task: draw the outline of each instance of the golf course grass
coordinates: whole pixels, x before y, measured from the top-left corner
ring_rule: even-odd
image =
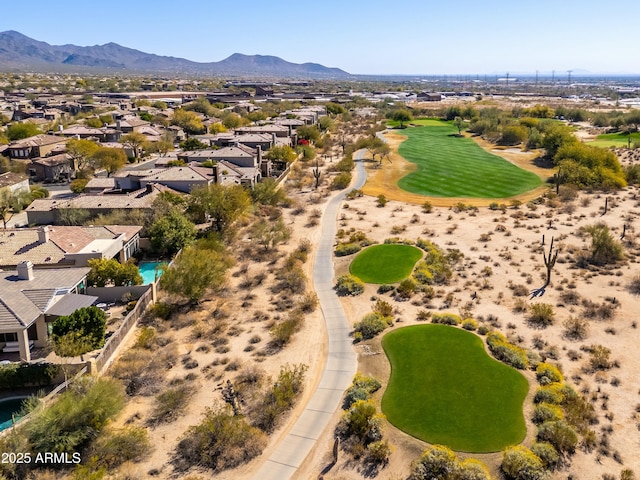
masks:
[[[626,132],[619,132],[615,133],[598,135],[595,141],[587,142],[587,145],[606,148],[611,147],[627,147],[628,143],[629,135],[631,135],[631,146],[633,147],[634,143],[640,143],[640,132],[633,132],[630,134]]]
[[[391,364],[391,378],[382,400],[382,410],[392,424],[410,435],[430,443],[447,445],[454,450],[473,453],[483,453],[499,451],[510,445],[518,444],[525,438],[526,429],[522,406],[528,391],[528,383],[524,376],[512,368],[490,357],[485,351],[482,340],[477,336],[464,330],[444,325],[417,325],[398,329],[384,336],[382,344]]]
[[[542,181],[536,174],[522,169],[507,161],[484,150],[470,138],[459,137],[457,128],[448,122],[429,119],[427,120],[415,120],[410,123],[420,126],[403,129],[398,132],[408,137],[400,146],[398,151],[400,155],[410,162],[417,164],[418,169],[399,180],[398,185],[401,189],[422,195],[442,197],[492,198],[501,199],[521,194],[542,185]]]
[[[383,244],[368,247],[358,254],[352,262],[350,266],[350,273],[367,283],[381,284],[398,282],[409,276],[418,260],[422,257],[423,253],[420,249],[409,245],[391,244]]]

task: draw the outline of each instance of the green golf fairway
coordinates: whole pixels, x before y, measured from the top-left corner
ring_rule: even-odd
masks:
[[[616,133],[598,135],[595,141],[585,143],[590,146],[596,146],[605,148],[612,147],[627,147],[628,143],[629,135],[631,136],[631,146],[633,147],[634,143],[640,142],[640,132],[633,132],[630,134],[623,132]]]
[[[541,185],[542,181],[536,174],[522,169],[503,159],[484,150],[471,139],[457,136],[458,131],[451,123],[429,119],[428,121],[413,121],[424,126],[404,129],[398,132],[409,137],[399,146],[399,154],[407,160],[418,165],[418,169],[399,180],[398,184],[400,188],[409,192],[428,196],[482,198],[506,198],[527,192]]]
[[[522,407],[529,388],[526,378],[514,369],[492,358],[486,353],[482,340],[477,336],[461,329],[444,325],[419,325],[401,328],[384,336],[382,344],[391,364],[391,378],[382,400],[382,411],[393,425],[413,436],[430,443],[447,445],[454,450],[475,453],[497,452],[508,446],[517,444],[525,439],[526,429]]]
[[[356,256],[350,265],[350,273],[364,282],[377,284],[392,283],[398,282],[409,276],[418,260],[422,257],[423,253],[420,249],[409,245],[391,244],[384,244],[382,245],[376,245],[366,248]]]

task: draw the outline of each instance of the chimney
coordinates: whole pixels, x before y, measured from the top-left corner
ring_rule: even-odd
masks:
[[[257,164],[260,165],[261,165],[262,161],[262,149],[260,145],[257,145]]]
[[[274,133],[272,133],[272,142],[271,147],[276,146],[276,134]]]
[[[119,118],[117,121],[116,119],[116,128],[119,132],[121,129],[121,122]]]
[[[48,242],[50,238],[48,226],[43,226],[38,229],[38,240],[40,244],[44,244]]]
[[[17,265],[18,277],[20,279],[29,281],[34,279],[33,267],[33,263],[30,261],[22,261]]]
[[[153,183],[147,183],[146,186],[146,192],[148,193],[152,193],[154,188]]]

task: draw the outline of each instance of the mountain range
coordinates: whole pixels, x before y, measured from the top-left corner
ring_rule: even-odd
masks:
[[[289,62],[275,56],[234,54],[223,60],[216,62],[202,63],[180,58],[151,54],[112,43],[92,46],[60,45],[53,45],[36,40],[15,31],[0,32],[0,71],[86,72],[182,74],[241,77],[296,78],[321,79],[342,79],[352,76],[339,68],[331,68],[315,63],[298,64]]]

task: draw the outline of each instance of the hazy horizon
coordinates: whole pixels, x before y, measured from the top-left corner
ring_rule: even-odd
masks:
[[[638,74],[640,69],[631,65],[632,45],[640,44],[640,30],[624,28],[613,19],[604,19],[601,2],[566,0],[560,5],[549,0],[526,4],[495,0],[481,6],[469,0],[460,0],[454,4],[408,1],[399,7],[377,0],[351,3],[328,0],[317,6],[286,0],[275,6],[254,0],[247,0],[240,5],[222,4],[196,0],[181,8],[158,8],[157,3],[146,0],[131,2],[115,0],[107,4],[72,0],[40,7],[41,14],[35,16],[33,4],[12,2],[4,6],[0,31],[15,30],[34,39],[54,45],[72,44],[82,46],[100,45],[111,42],[148,53],[178,57],[198,62],[217,62],[234,53],[272,55],[296,63],[314,62],[358,75],[436,76],[445,75],[530,76],[538,71],[541,78],[550,77],[553,70],[557,79],[566,78],[570,69],[573,77],[584,75],[607,76]],[[615,5],[617,12],[633,12],[634,2],[622,0]]]

